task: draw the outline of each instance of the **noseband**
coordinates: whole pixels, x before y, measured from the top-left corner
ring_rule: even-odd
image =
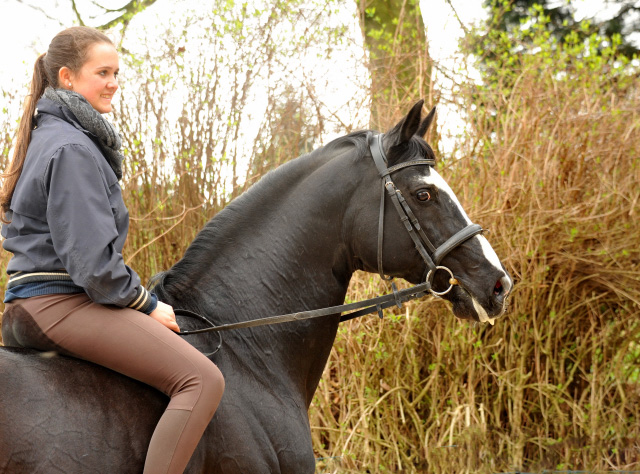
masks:
[[[383,269],[382,257],[384,226],[385,202],[385,189],[417,250],[427,267],[425,272],[424,279],[431,287],[437,269],[447,271],[451,277],[449,288],[443,292],[430,291],[439,297],[449,292],[456,281],[450,268],[438,265],[444,257],[455,248],[474,236],[483,232],[482,226],[475,224],[471,224],[462,229],[436,248],[427,237],[422,229],[418,220],[400,191],[395,185],[390,174],[405,168],[418,165],[435,166],[435,159],[419,159],[401,163],[390,167],[382,146],[383,134],[375,134],[368,132],[367,139],[372,157],[382,180],[382,184],[378,230],[378,249],[377,253],[378,271],[381,277],[386,280],[393,278],[385,276]]]

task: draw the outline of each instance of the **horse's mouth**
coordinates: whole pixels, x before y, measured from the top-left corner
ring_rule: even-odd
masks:
[[[502,304],[494,306],[488,310],[464,288],[460,286],[456,286],[451,292],[444,296],[452,305],[452,311],[457,318],[464,319],[494,325],[496,320],[505,314],[507,307],[507,303],[506,299]]]

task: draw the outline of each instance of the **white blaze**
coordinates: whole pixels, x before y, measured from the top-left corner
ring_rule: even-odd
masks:
[[[423,177],[423,183],[437,187],[440,192],[446,194],[457,207],[465,220],[467,225],[471,225],[472,223],[459,201],[457,197],[444,179],[439,175],[435,169],[430,168],[430,175],[426,177]],[[488,241],[483,235],[480,234],[473,237],[479,241],[484,256],[495,268],[502,272],[503,270],[498,257],[494,250]]]
[[[438,188],[439,192],[446,194],[454,204],[458,207],[459,211],[465,220],[467,225],[473,224],[472,223],[458,199],[446,181],[432,168],[430,168],[430,176],[422,178],[425,184],[434,186]],[[473,237],[479,242],[484,256],[490,264],[506,276],[504,271],[497,255],[487,239],[480,234]],[[479,321],[483,323],[487,322],[493,326],[495,318],[490,318],[486,311],[478,301],[470,294],[474,308],[478,316]]]

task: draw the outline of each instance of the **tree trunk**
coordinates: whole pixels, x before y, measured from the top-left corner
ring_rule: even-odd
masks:
[[[431,60],[429,56],[425,31],[418,0],[358,0],[360,23],[370,60],[369,65],[371,73],[371,96],[372,100],[370,125],[372,129],[385,130],[399,119],[407,107],[421,98],[425,99],[427,105],[433,104],[431,77]]]

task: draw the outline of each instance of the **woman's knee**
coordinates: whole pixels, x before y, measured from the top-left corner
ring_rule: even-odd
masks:
[[[213,407],[214,412],[222,397],[225,387],[225,383],[223,375],[217,366],[213,363],[209,361],[206,365],[203,371],[202,382],[202,391],[201,398],[206,399]]]
[[[171,397],[170,407],[201,411],[203,416],[212,417],[222,397],[225,385],[224,378],[221,372],[215,364],[206,358],[202,357],[195,361],[189,374],[185,374],[178,383],[174,385],[172,390],[168,393]]]

